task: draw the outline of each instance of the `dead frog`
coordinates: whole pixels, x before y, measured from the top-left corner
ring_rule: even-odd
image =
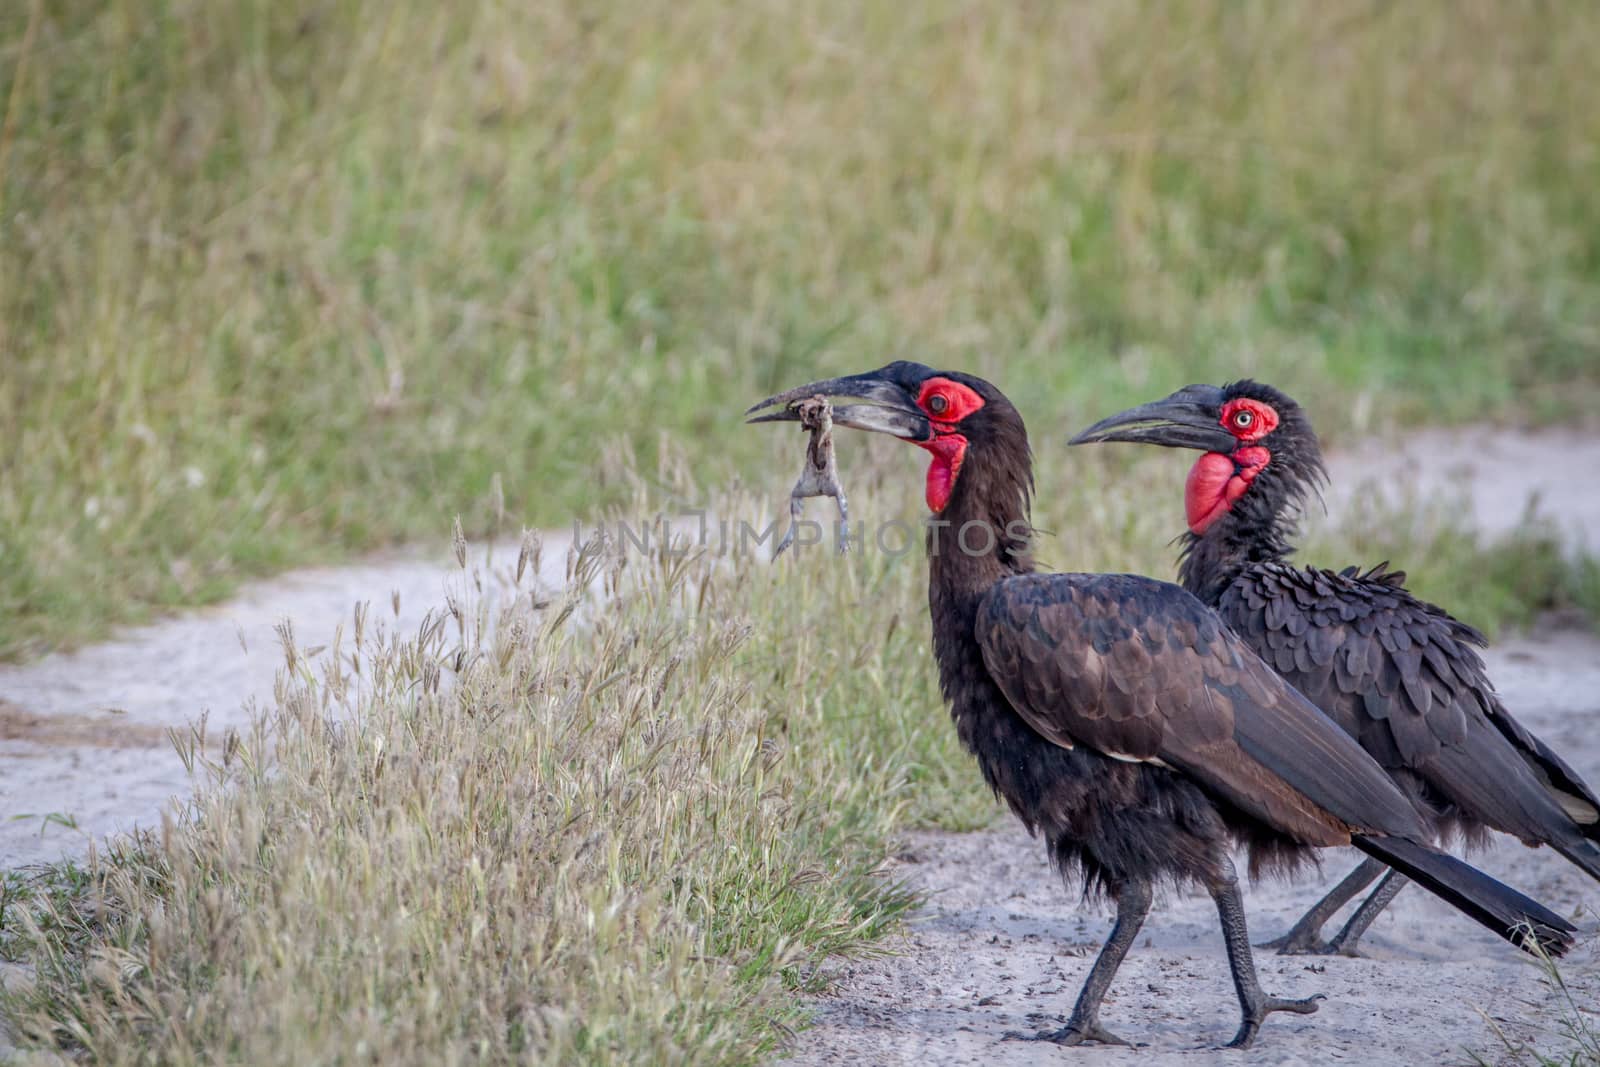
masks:
[[[839,513],[838,550],[841,554],[848,550],[848,505],[845,493],[839,483],[832,434],[832,405],[824,396],[819,395],[808,399],[792,402],[791,409],[799,418],[800,427],[810,433],[804,468],[790,495],[791,527],[773,551],[774,560],[794,542],[796,527],[802,516],[805,498],[828,496],[834,499]]]

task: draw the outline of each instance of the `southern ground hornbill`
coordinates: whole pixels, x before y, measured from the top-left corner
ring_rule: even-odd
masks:
[[[1294,524],[1302,502],[1325,478],[1317,437],[1299,404],[1270,386],[1246,380],[1223,387],[1197,385],[1103,420],[1075,437],[1073,443],[1127,441],[1201,450],[1188,478],[1180,579],[1184,587],[1217,610],[1227,625],[1283,676],[1353,736],[1395,779],[1442,842],[1457,838],[1478,846],[1493,828],[1531,845],[1548,844],[1592,876],[1600,880],[1600,798],[1563,760],[1508,713],[1493,689],[1476,649],[1486,644],[1481,634],[1434,605],[1413,598],[1404,587],[1405,573],[1379,567],[1337,571],[1289,565]],[[1407,880],[1392,870],[1330,943],[1320,940],[1323,924],[1384,870],[1369,857],[1273,945],[1285,952],[1356,954],[1356,942]]]
[[[1200,884],[1215,899],[1243,1021],[1230,1045],[1248,1047],[1269,1012],[1315,1012],[1319,997],[1291,1001],[1266,995],[1257,981],[1231,848],[1246,847],[1252,873],[1293,866],[1314,848],[1350,844],[1396,867],[1514,944],[1530,929],[1549,952],[1565,952],[1575,928],[1558,915],[1427,844],[1430,831],[1398,787],[1370,756],[1227,629],[1215,612],[1178,586],[1132,575],[1035,573],[1030,553],[1031,455],[1023,422],[1004,394],[979,378],[899,361],[870,373],[809,384],[757,403],[750,412],[780,407],[751,421],[795,420],[795,404],[817,395],[871,401],[834,408],[835,425],[886,433],[919,445],[932,456],[927,474],[929,601],[941,685],[963,744],[975,755],[986,781],[1033,833],[1043,833],[1053,863],[1116,901],[1117,919],[1064,1028],[1034,1036],[1059,1043],[1122,1042],[1099,1024],[1099,1005],[1163,883]]]

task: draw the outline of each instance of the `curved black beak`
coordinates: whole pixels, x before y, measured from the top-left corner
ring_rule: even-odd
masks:
[[[1219,424],[1220,411],[1224,398],[1223,389],[1208,385],[1190,385],[1161,400],[1143,404],[1102,420],[1071,438],[1070,445],[1112,442],[1128,442],[1196,449],[1209,452],[1231,453],[1239,442]]]
[[[882,370],[814,382],[768,397],[747,409],[747,423],[786,421],[798,421],[797,405],[816,396],[866,399],[874,403],[836,406],[832,414],[834,424],[873,432],[884,433],[914,441],[925,441],[932,437],[931,424],[905,388],[884,375]],[[779,405],[780,409],[759,415],[753,413]]]

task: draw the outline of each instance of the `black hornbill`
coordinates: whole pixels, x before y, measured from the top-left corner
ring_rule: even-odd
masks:
[[[1402,571],[1300,568],[1287,563],[1298,507],[1326,478],[1317,439],[1301,406],[1277,389],[1247,379],[1224,387],[1195,385],[1101,421],[1073,438],[1072,443],[1127,441],[1200,450],[1186,487],[1187,530],[1182,539],[1179,581],[1217,613],[1261,657],[1361,743],[1405,791],[1441,842],[1458,838],[1480,846],[1493,828],[1533,846],[1547,844],[1600,880],[1600,798],[1564,761],[1509,713],[1496,694],[1476,649],[1487,644],[1480,632],[1407,592]],[[1321,942],[1321,926],[1384,870],[1369,857],[1273,945],[1285,952],[1354,954],[1359,938],[1406,881],[1392,870],[1331,942]]]
[[[1211,893],[1218,909],[1243,1022],[1230,1045],[1249,1046],[1268,1012],[1315,1012],[1319,998],[1286,1000],[1264,994],[1256,977],[1231,847],[1247,847],[1251,872],[1294,865],[1311,848],[1350,844],[1404,871],[1495,932],[1519,945],[1530,928],[1548,951],[1560,954],[1570,945],[1574,927],[1553,912],[1427,844],[1428,828],[1380,766],[1231,632],[1214,611],[1176,585],[1133,575],[1036,573],[1030,552],[1031,453],[1022,419],[1006,397],[985,380],[898,361],[870,373],[812,383],[766,399],[749,410],[783,407],[750,421],[795,419],[792,403],[817,395],[872,401],[834,408],[834,424],[898,436],[927,450],[929,602],[941,686],[960,736],[989,784],[1031,831],[1045,836],[1053,863],[1116,900],[1117,919],[1064,1028],[1035,1036],[1062,1044],[1121,1042],[1097,1020],[1102,998],[1149,911],[1157,883],[1199,883]]]

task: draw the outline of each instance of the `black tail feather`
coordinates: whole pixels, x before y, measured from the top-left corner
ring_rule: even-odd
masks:
[[[1549,909],[1448,854],[1401,838],[1356,836],[1351,842],[1359,849],[1393,867],[1512,944],[1531,952],[1526,940],[1529,929],[1545,953],[1559,958],[1571,947],[1577,927]]]

